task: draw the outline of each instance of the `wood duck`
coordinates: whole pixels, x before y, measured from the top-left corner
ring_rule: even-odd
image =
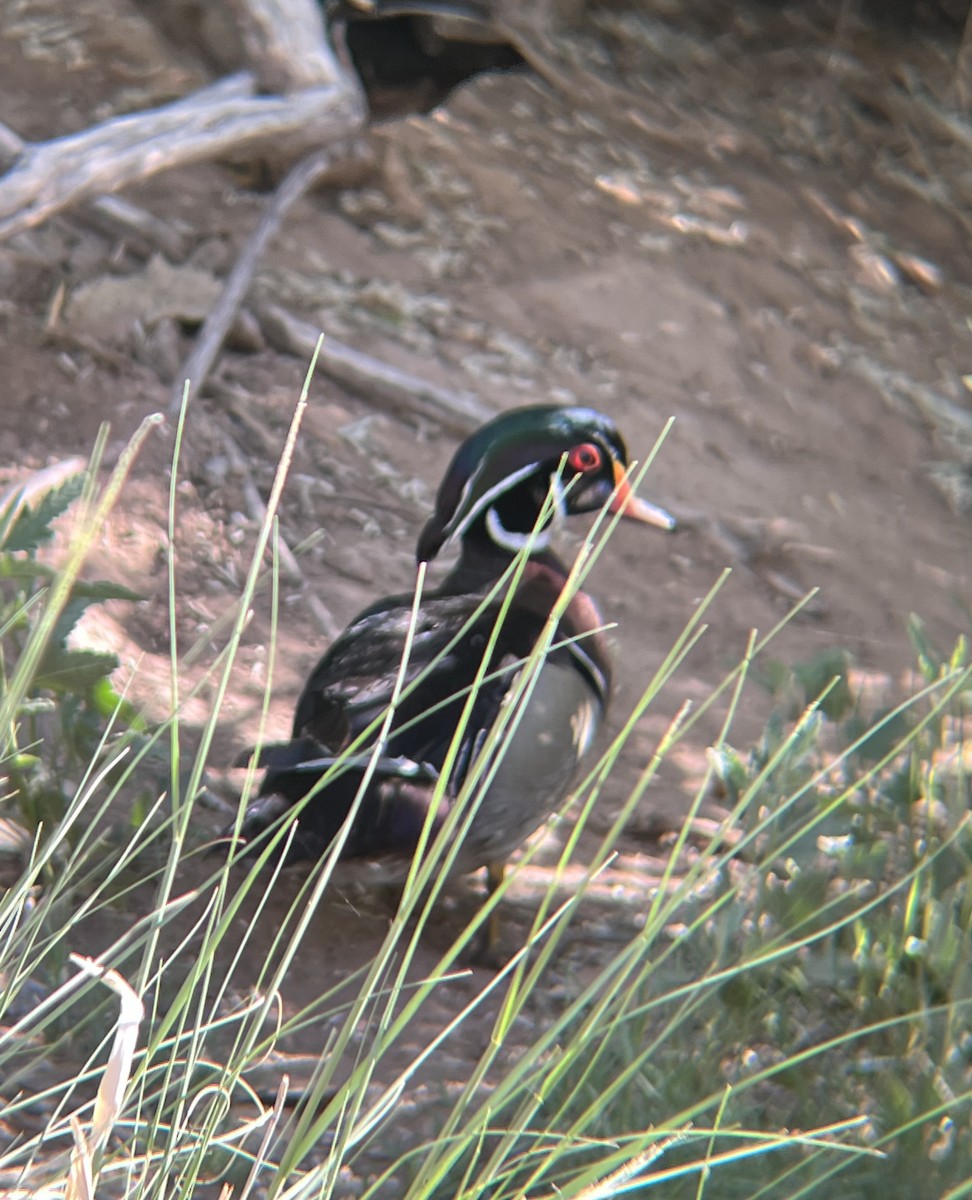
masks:
[[[482,73],[515,70],[526,65],[518,51],[505,41],[491,19],[491,5],[470,0],[327,0],[325,10],[331,34],[344,42],[350,62],[360,78],[367,95],[372,118],[379,119],[411,112],[431,111],[461,83]]]
[[[636,497],[626,480],[627,452],[615,424],[603,414],[582,407],[536,406],[507,412],[486,424],[459,447],[439,488],[435,508],[417,540],[417,562],[430,563],[449,543],[459,543],[459,559],[439,586],[422,597],[405,675],[406,689],[343,849],[342,858],[392,857],[407,864],[416,848],[440,774],[449,769],[435,821],[440,826],[497,718],[523,661],[529,657],[567,580],[567,569],[550,548],[550,533],[564,516],[603,510],[672,530],[674,521],[666,512]],[[255,760],[266,771],[257,797],[243,817],[240,834],[248,844],[277,821],[331,771],[332,775],[298,813],[287,860],[321,857],[338,833],[352,808],[399,674],[413,602],[411,593],[382,598],[358,615],[314,667],[298,700],[290,742],[262,747]],[[563,799],[607,709],[612,670],[596,605],[579,591],[566,607],[523,712],[480,799],[455,861],[456,874],[487,866],[491,888],[501,880],[505,861]],[[492,636],[486,679],[478,690],[453,763],[446,767],[449,748]],[[507,608],[503,608],[507,588],[496,584],[525,548],[528,553]]]

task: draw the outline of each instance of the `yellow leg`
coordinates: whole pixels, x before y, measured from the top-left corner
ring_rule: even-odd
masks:
[[[495,957],[498,949],[501,925],[498,905],[492,911],[489,916],[486,927],[486,934],[487,948],[490,955]],[[501,886],[505,876],[506,862],[495,862],[487,865],[487,898],[491,897]]]
[[[498,907],[494,907],[480,931],[472,950],[470,961],[476,965],[497,968],[501,965],[498,947],[500,936],[500,917]],[[506,866],[505,862],[491,862],[486,865],[487,898],[491,897],[503,882]]]

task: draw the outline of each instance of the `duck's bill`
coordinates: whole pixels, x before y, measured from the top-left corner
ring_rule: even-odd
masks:
[[[609,507],[610,512],[619,514],[622,518],[636,520],[669,531],[675,530],[677,524],[676,519],[664,509],[640,498],[634,493],[620,463],[615,463],[615,492]]]

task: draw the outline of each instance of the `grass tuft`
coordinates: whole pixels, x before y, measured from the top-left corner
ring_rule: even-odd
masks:
[[[102,491],[91,477],[35,507],[1,513],[4,618],[0,622],[0,767],[5,818],[20,830],[18,869],[0,895],[0,1188],[63,1196],[407,1197],[411,1200],[544,1200],[656,1194],[671,1198],[958,1196],[969,1194],[972,1009],[969,740],[972,674],[965,642],[943,654],[913,622],[919,684],[900,704],[870,712],[842,653],[788,667],[767,658],[771,637],[753,635],[742,659],[700,707],[678,713],[578,874],[578,839],[615,776],[638,722],[699,640],[718,580],[571,799],[572,824],[523,946],[485,986],[473,988],[461,963],[490,907],[476,915],[426,973],[416,973],[416,950],[434,917],[458,840],[522,711],[554,634],[557,614],[517,679],[510,705],[437,837],[429,829],[381,946],[359,973],[296,1012],[284,1002],[340,854],[340,840],[299,886],[284,887],[276,853],[293,831],[284,821],[253,862],[212,861],[197,854],[203,770],[256,590],[268,584],[276,613],[276,513],[289,459],[285,453],[247,579],[215,669],[217,702],[198,749],[188,753],[180,738],[181,662],[199,649],[179,647],[171,622],[171,718],[151,729],[102,674],[51,677],[51,646],[63,654],[76,605],[103,597],[79,583],[85,557],[148,430],[142,429]],[[569,930],[612,864],[624,828],[667,755],[714,705],[724,705],[722,728],[667,862],[620,943],[598,946],[578,972]],[[465,1075],[414,1118],[423,1077],[472,1029],[483,1051]],[[764,688],[773,712],[755,746],[733,746],[731,726],[745,688]],[[59,571],[41,565],[36,554],[62,502],[80,504],[74,539]],[[285,1052],[293,1036],[319,1030],[319,1053],[295,1098]],[[582,584],[612,532],[605,515],[580,550],[558,612]],[[138,910],[96,954],[85,944],[94,917]],[[256,945],[274,887],[291,898],[266,951]],[[715,796],[727,814],[719,834],[700,844],[695,817]],[[169,521],[173,535],[184,415],[177,431]],[[103,830],[119,811],[138,813],[113,840]],[[524,564],[520,558],[496,593],[508,597]],[[394,704],[415,686],[404,661]],[[408,1041],[417,1020],[431,1033],[422,1047]],[[170,556],[170,604],[178,597],[177,563]],[[304,401],[300,400],[287,443],[292,448]]]

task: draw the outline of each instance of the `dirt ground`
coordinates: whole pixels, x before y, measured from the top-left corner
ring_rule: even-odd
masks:
[[[723,568],[733,571],[709,611],[707,634],[638,726],[591,833],[602,830],[682,702],[702,700],[744,652],[751,629],[767,632],[810,587],[820,593],[782,632],[769,653],[790,663],[843,647],[876,692],[905,687],[914,660],[904,622],[917,612],[943,646],[970,632],[972,472],[972,355],[968,148],[972,130],[957,108],[954,44],[931,35],[828,22],[806,5],[785,16],[742,4],[718,26],[662,3],[635,16],[606,8],[569,45],[575,58],[614,82],[616,105],[561,96],[528,74],[477,78],[432,114],[392,120],[373,131],[380,167],[350,189],[323,190],[298,204],[266,258],[254,290],[341,341],[441,385],[472,390],[494,412],[529,402],[566,401],[599,407],[615,417],[636,456],[647,454],[669,417],[675,421],[641,490],[681,519],[671,538],[636,526],[619,529],[590,586],[617,627],[618,687],[611,724],[616,729]],[[148,413],[165,410],[192,332],[267,202],[220,165],[167,172],[125,195],[169,227],[178,252],[119,235],[85,207],[0,244],[0,487],[54,461],[89,453],[101,421],[110,421],[109,462]],[[317,375],[282,508],[282,531],[292,547],[319,534],[300,561],[306,585],[284,584],[270,734],[284,735],[300,682],[335,631],[376,595],[411,587],[414,540],[459,433]],[[266,495],[307,364],[274,350],[253,323],[240,331],[190,415],[179,489],[177,631],[187,650],[238,596],[256,535],[243,484]],[[188,91],[207,79],[200,62],[168,43],[125,0],[34,1],[0,9],[0,119],[27,139],[43,140]],[[156,704],[169,669],[164,530],[173,431],[153,436],[96,551],[92,572],[139,588],[146,601],[96,614],[84,636],[117,651],[137,697]],[[561,968],[591,965],[614,930],[630,930],[666,852],[662,834],[688,809],[720,711],[671,754],[584,916]],[[373,955],[388,913],[338,894],[323,904],[311,927],[314,950],[284,994],[297,1007]],[[227,763],[255,734],[266,670],[270,601],[260,598],[222,716],[213,759]],[[503,936],[510,950],[526,928],[559,834],[513,889]],[[463,1079],[489,1033],[486,1016],[436,1063],[440,1083]],[[470,907],[477,884],[460,887],[416,969],[428,969]],[[730,740],[745,748],[765,723],[771,700],[755,685],[746,692]],[[432,1006],[413,1045],[489,977],[479,970]],[[204,687],[183,714],[188,738],[202,725],[212,692]],[[320,1027],[297,1035],[287,1049],[313,1054],[324,1041]],[[222,642],[185,667],[185,686],[199,680]],[[226,457],[225,431],[245,453],[246,479]],[[255,965],[274,933],[269,919],[252,946]]]

